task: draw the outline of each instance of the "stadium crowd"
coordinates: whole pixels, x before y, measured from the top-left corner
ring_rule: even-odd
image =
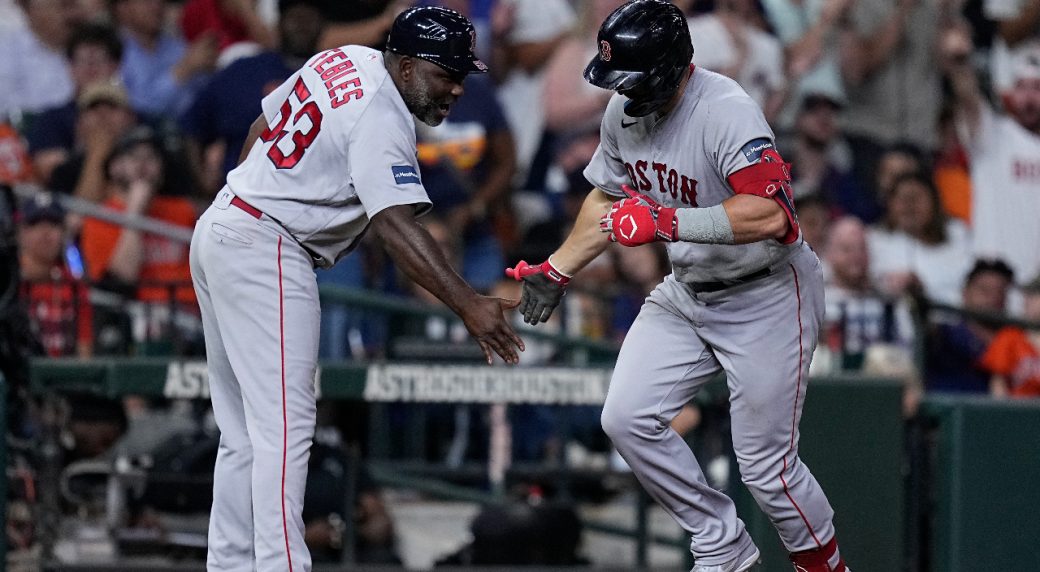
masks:
[[[695,50],[693,63],[734,78],[762,107],[792,172],[803,236],[826,263],[826,325],[812,366],[815,374],[859,372],[905,378],[908,417],[924,392],[965,392],[1017,397],[1040,397],[1040,332],[1002,324],[999,315],[1040,323],[1040,10],[1040,0],[684,0]],[[343,44],[383,45],[392,19],[412,2],[385,0],[3,0],[0,14],[0,183],[38,185],[38,192],[22,200],[17,220],[22,304],[30,319],[34,354],[49,357],[164,354],[200,355],[202,337],[189,278],[187,242],[65,210],[55,194],[190,229],[234,166],[262,99],[314,53]],[[435,128],[416,123],[422,181],[435,207],[423,220],[467,281],[482,291],[516,299],[520,285],[504,278],[503,269],[519,260],[542,261],[559,244],[589,188],[581,173],[598,144],[600,118],[611,93],[586,84],[580,72],[596,51],[595,30],[621,0],[430,0],[468,15],[478,27],[477,51],[492,69],[488,76],[471,76],[446,122]],[[669,271],[663,250],[611,248],[583,272],[548,327],[571,336],[620,341],[646,295]],[[416,358],[413,338],[467,345],[466,330],[439,318],[390,322],[348,309],[329,306],[322,318],[322,356],[328,359]],[[361,288],[435,303],[399,275],[377,244],[369,242],[333,269],[318,272],[318,283]],[[554,348],[532,344],[521,364],[552,363]],[[432,411],[449,422],[478,413],[464,407]],[[451,430],[439,455],[458,458],[457,430]]]

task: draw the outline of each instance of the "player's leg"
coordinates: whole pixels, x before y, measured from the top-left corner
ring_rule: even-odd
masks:
[[[753,544],[730,499],[708,485],[689,446],[669,425],[682,406],[690,400],[702,384],[719,371],[718,363],[691,326],[691,298],[670,277],[651,294],[628,333],[618,357],[602,413],[603,428],[648,493],[692,535],[691,549],[699,564],[720,564],[731,561],[740,554],[754,552]]]
[[[772,521],[787,549],[793,553],[811,551],[815,554],[825,553],[840,572],[845,570],[834,541],[833,511],[821,487],[798,456],[799,422],[804,401],[810,358],[815,348],[823,315],[823,282],[818,259],[806,248],[794,256],[783,271],[735,291],[700,297],[709,303],[704,335],[726,372],[731,395],[731,423],[734,447],[743,480],[762,509]],[[832,568],[806,567],[809,572],[830,572]]]
[[[243,403],[239,386],[229,362],[218,322],[213,308],[210,290],[201,258],[202,252],[208,248],[200,240],[201,231],[194,234],[190,252],[190,263],[193,282],[201,312],[206,348],[208,375],[214,417],[220,431],[220,441],[214,472],[213,500],[209,522],[207,568],[213,571],[252,571],[254,567],[252,500],[250,481],[252,469],[252,447],[247,434]],[[198,229],[204,228],[207,220],[205,216],[198,222]]]
[[[303,539],[302,507],[310,446],[314,428],[315,410],[313,381],[316,362],[319,313],[315,277],[308,255],[278,228],[258,221],[232,208],[220,215],[215,234],[220,263],[207,266],[207,280],[230,363],[240,384],[247,430],[253,453],[252,473],[247,479],[251,483],[254,544],[257,571],[288,570],[304,572],[310,569],[310,556]],[[233,328],[235,335],[226,334]]]

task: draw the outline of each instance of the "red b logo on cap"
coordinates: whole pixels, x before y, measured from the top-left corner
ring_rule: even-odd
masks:
[[[600,43],[600,56],[601,60],[606,61],[610,61],[611,57],[611,47],[608,41],[602,40]]]

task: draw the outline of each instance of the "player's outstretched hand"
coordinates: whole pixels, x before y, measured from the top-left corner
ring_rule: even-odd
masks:
[[[570,278],[554,267],[549,260],[535,266],[530,265],[522,260],[513,268],[507,268],[505,272],[511,278],[523,282],[522,294],[519,306],[519,311],[524,317],[525,322],[534,325],[540,322],[546,322],[560,302]]]
[[[470,334],[476,339],[483,351],[489,365],[493,363],[492,350],[500,356],[506,362],[512,364],[518,363],[519,356],[516,350],[524,351],[525,347],[523,342],[510,325],[505,316],[507,311],[517,307],[520,301],[483,296],[478,296],[472,304],[468,306],[462,316],[463,321]]]
[[[637,246],[657,241],[673,242],[677,240],[677,223],[674,208],[663,207],[651,198],[636,191],[625,184],[622,188],[628,198],[615,202],[607,213],[600,221],[600,230],[609,234],[609,240],[627,246]]]

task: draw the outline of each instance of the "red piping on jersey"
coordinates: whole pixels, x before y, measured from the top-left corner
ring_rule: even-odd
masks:
[[[822,544],[818,539],[811,525],[808,521],[804,513],[790,493],[784,474],[788,470],[787,457],[794,449],[795,435],[797,424],[798,398],[801,383],[804,357],[803,340],[803,327],[801,317],[801,305],[800,288],[797,271],[794,266],[790,265],[794,278],[797,299],[799,336],[799,359],[796,389],[789,448],[783,457],[783,468],[779,476],[785,493],[805,524],[817,546],[822,548]]]
[[[286,464],[287,456],[287,418],[286,395],[285,354],[284,331],[284,294],[281,249],[283,237],[279,236],[277,245],[278,257],[279,299],[279,320],[280,342],[281,374],[282,407],[283,419],[283,446],[281,480],[281,506],[283,525],[283,529],[289,572],[293,570],[288,536],[285,503]]]

